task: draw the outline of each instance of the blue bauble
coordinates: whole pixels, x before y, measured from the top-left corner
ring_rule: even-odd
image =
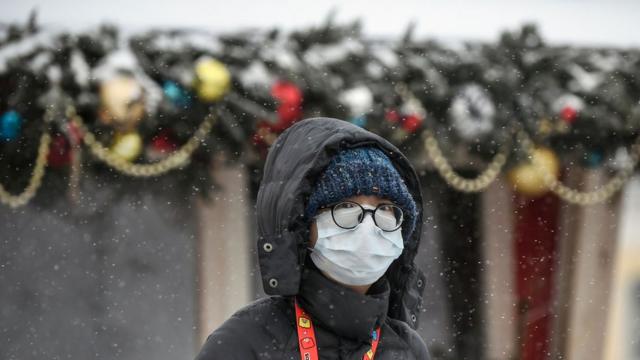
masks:
[[[351,119],[350,122],[353,124],[363,128],[365,127],[367,123],[367,119],[366,116],[362,115],[364,116],[358,116]]]
[[[590,150],[586,155],[585,160],[584,158],[584,163],[587,167],[594,168],[600,166],[602,163],[604,156],[603,152],[600,150]]]
[[[164,95],[171,100],[171,101],[175,106],[180,108],[184,108],[188,107],[191,103],[191,94],[177,83],[169,80],[164,82],[163,89]]]
[[[13,110],[4,113],[0,119],[0,138],[4,141],[10,141],[15,139],[18,137],[22,124],[22,119],[19,113]]]

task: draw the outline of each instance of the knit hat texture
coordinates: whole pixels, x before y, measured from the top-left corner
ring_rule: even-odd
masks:
[[[390,200],[396,205],[402,208],[404,216],[402,227],[402,234],[406,243],[415,229],[415,223],[417,215],[417,206],[403,179],[384,152],[377,147],[363,146],[343,150],[332,158],[329,164],[319,178],[308,200],[305,210],[305,217],[310,220],[321,207],[332,204],[349,197],[359,195],[373,195]]]

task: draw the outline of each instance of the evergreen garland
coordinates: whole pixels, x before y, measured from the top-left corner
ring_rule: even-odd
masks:
[[[20,193],[30,180],[41,133],[48,132],[53,137],[44,184],[39,191],[49,199],[65,193],[71,174],[75,145],[82,142],[82,135],[70,123],[68,108],[73,108],[96,139],[107,148],[122,134],[134,133],[141,139],[143,150],[131,153],[131,163],[153,163],[169,155],[187,141],[210,112],[216,118],[212,129],[185,166],[154,179],[138,179],[118,173],[80,146],[82,157],[81,177],[119,194],[138,193],[146,189],[174,189],[178,194],[205,193],[211,187],[210,168],[211,158],[221,152],[259,172],[268,148],[276,136],[298,120],[313,116],[335,117],[355,123],[389,139],[408,155],[421,173],[430,169],[423,143],[427,130],[436,135],[443,153],[450,157],[456,169],[477,170],[492,159],[502,144],[513,139],[513,128],[524,129],[536,143],[551,147],[563,162],[575,166],[621,168],[627,151],[637,138],[640,124],[640,50],[634,49],[554,47],[546,45],[533,24],[503,35],[494,43],[465,43],[454,46],[414,38],[411,25],[405,35],[396,41],[378,41],[362,34],[360,21],[336,25],[331,16],[322,25],[285,34],[277,29],[242,31],[219,35],[192,29],[156,29],[124,38],[115,26],[104,25],[83,33],[56,32],[39,27],[33,14],[25,24],[0,24],[0,182],[9,193]],[[105,115],[105,105],[124,90],[140,96],[128,101],[125,116]],[[219,98],[209,95],[205,77],[223,80],[226,73],[230,75],[228,87],[221,85]],[[517,142],[513,142],[507,168],[523,160]],[[121,80],[105,91],[104,85],[115,78]],[[208,74],[199,73],[198,64],[205,63]],[[252,173],[255,182],[261,177]]]

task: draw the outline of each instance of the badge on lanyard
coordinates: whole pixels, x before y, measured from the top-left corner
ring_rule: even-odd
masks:
[[[315,333],[310,316],[300,307],[296,298],[294,301],[295,306],[297,330],[298,335],[300,355],[302,360],[318,360],[318,354]],[[373,360],[378,344],[380,337],[380,327],[372,332],[372,348],[366,352],[363,357],[363,360]]]

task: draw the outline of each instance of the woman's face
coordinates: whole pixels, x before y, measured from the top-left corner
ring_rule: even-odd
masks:
[[[343,201],[352,201],[363,205],[367,204],[374,207],[382,203],[392,203],[390,200],[373,195],[358,195],[343,199]],[[317,240],[317,227],[315,219],[310,226],[310,232],[309,247],[313,248]],[[329,207],[318,211],[321,213],[325,211],[331,211]]]
[[[381,203],[392,203],[390,200],[373,195],[358,195],[343,199],[344,200],[352,201],[363,205],[367,204],[371,206],[375,207]],[[317,233],[317,227],[315,219],[310,226],[310,232],[309,247],[313,248],[316,243],[318,234]],[[367,292],[371,284],[363,285],[343,285],[350,288],[359,293],[364,294]],[[319,210],[318,214],[324,211],[331,211],[330,208]],[[330,279],[332,279],[330,275],[324,272],[321,272]],[[337,280],[332,280],[334,281],[339,283]]]

